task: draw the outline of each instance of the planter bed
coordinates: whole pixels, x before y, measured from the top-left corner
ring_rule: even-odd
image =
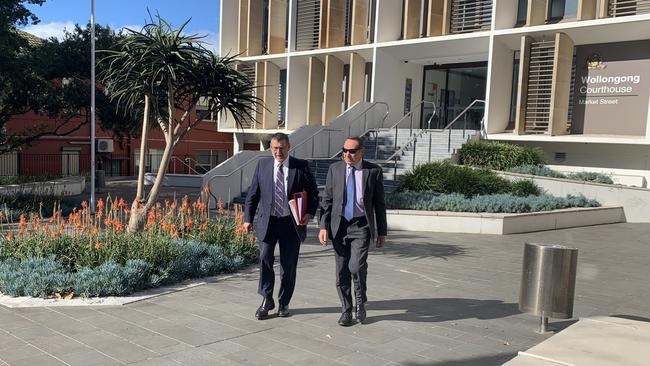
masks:
[[[389,230],[461,233],[494,234],[501,235],[542,231],[584,226],[625,222],[625,215],[622,207],[618,206],[607,207],[571,208],[540,212],[518,213],[476,213],[443,211],[397,210],[387,210]]]

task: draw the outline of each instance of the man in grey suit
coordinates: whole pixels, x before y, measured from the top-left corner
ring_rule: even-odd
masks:
[[[353,325],[352,311],[353,307],[351,289],[351,282],[353,282],[356,302],[355,314],[357,321],[361,323],[366,317],[365,304],[367,300],[366,292],[367,262],[368,252],[371,240],[375,241],[377,248],[384,247],[387,227],[382,168],[363,159],[364,149],[361,138],[351,137],[344,142],[343,150],[343,161],[332,164],[328,172],[323,201],[323,213],[320,224],[319,239],[322,245],[327,245],[327,238],[331,239],[335,253],[336,269],[336,286],[342,306],[342,313],[338,323],[342,326]]]
[[[260,320],[268,317],[269,311],[275,308],[273,295],[275,276],[273,268],[275,259],[274,254],[276,243],[279,243],[280,249],[281,282],[278,300],[279,304],[278,317],[289,317],[289,303],[295,288],[297,264],[301,242],[306,238],[306,224],[314,215],[318,206],[318,189],[309,168],[307,161],[295,158],[289,156],[290,145],[288,136],[282,132],[272,135],[271,148],[273,159],[267,158],[259,161],[246,198],[245,208],[244,229],[250,231],[259,205],[260,210],[257,217],[256,232],[260,250],[259,257],[260,275],[258,292],[264,299],[254,315]],[[306,213],[301,223],[296,223],[292,217],[288,203],[294,193],[307,191]]]

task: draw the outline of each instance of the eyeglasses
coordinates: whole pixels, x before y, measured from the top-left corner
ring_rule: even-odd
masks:
[[[355,154],[360,150],[359,148],[351,149],[342,148],[342,153],[346,153]]]

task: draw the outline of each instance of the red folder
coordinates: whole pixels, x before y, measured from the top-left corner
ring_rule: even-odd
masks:
[[[306,190],[301,192],[293,193],[293,199],[289,200],[289,204],[290,208],[293,218],[297,225],[301,225],[302,220],[306,214],[307,208],[307,194]]]

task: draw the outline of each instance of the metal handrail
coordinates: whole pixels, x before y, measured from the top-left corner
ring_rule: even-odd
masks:
[[[464,110],[446,126],[443,128],[442,132],[448,130],[448,153],[451,149],[451,127],[464,115],[463,134],[463,138],[465,135],[467,124],[467,113],[475,104],[479,103],[483,103],[484,106],[486,101],[478,99],[473,100]],[[483,122],[484,115],[482,119]]]
[[[309,137],[299,144],[291,148],[289,154],[294,151],[298,148],[310,141],[312,142],[312,158],[314,154],[314,146],[313,141],[315,136],[323,132],[328,132],[328,156],[329,154],[330,158],[334,157],[341,151],[339,150],[333,154],[329,151],[331,144],[331,135],[329,132],[345,132],[345,129],[332,129],[324,128],[317,131]],[[348,130],[348,136],[350,136],[353,123],[359,119],[363,116],[364,118],[364,134],[367,130],[367,114],[371,109],[380,104],[386,106],[386,112],[382,118],[382,126],[385,119],[389,116],[390,110],[388,103],[384,102],[374,102],[356,117],[349,122],[347,130]]]
[[[178,161],[179,162],[183,165],[187,167],[189,172],[196,175],[200,175],[197,171],[184,161],[176,156],[172,156],[170,160],[170,162],[174,161]],[[172,174],[176,174],[175,164],[174,163],[173,170],[174,170]],[[185,159],[189,159],[191,158],[187,158]]]
[[[485,100],[476,99],[470,103],[463,111],[447,125],[444,127],[442,131],[448,130],[451,126],[455,124],[460,118],[462,116],[472,107],[477,103],[481,103],[485,104]]]
[[[441,130],[441,133],[444,133],[444,131],[448,130],[448,153],[451,148],[451,127],[463,116],[465,116],[464,120],[463,131],[463,138],[465,135],[467,121],[466,114],[475,104],[480,103],[486,104],[484,100],[477,99],[473,101],[455,118]],[[415,149],[417,145],[417,139],[426,131],[422,131],[417,134],[412,136],[403,146],[392,154],[389,158],[384,161],[384,163],[389,163],[393,160],[394,178],[396,178],[397,170],[397,156],[405,150],[409,146],[414,142],[413,164],[415,164]],[[431,154],[431,139],[430,137],[429,146],[429,159]],[[483,125],[482,123],[484,116],[481,121],[481,126]],[[430,117],[433,118],[433,115]]]
[[[208,187],[209,194],[214,198],[214,202],[217,202],[217,197],[215,197],[210,188],[210,185],[213,180],[218,177],[229,177],[238,172],[241,172],[243,168],[254,161],[256,161],[265,156],[267,154],[261,154],[252,157],[239,166],[238,168],[226,174],[216,174],[209,178],[207,182],[205,183]],[[389,107],[387,103],[383,102],[376,102],[364,110],[364,112],[352,120],[349,125],[348,132],[350,130],[352,123],[362,116],[367,115],[367,112],[377,104],[382,104],[386,106],[387,110],[385,115],[381,121],[385,120],[389,113]],[[313,138],[317,134],[321,131],[325,130],[332,131],[337,131],[342,132],[345,130],[331,129],[323,128],[325,129],[321,129],[305,140],[306,141]],[[303,142],[290,149],[289,155],[291,155],[291,152],[303,144]],[[228,202],[230,201],[231,195],[229,188]],[[312,153],[313,151],[313,144],[312,146]]]
[[[397,136],[395,139],[395,150],[393,154],[388,158],[387,158],[385,162],[388,162],[401,152],[415,140],[421,136],[425,131],[420,131],[419,133],[413,136],[399,149],[396,148],[397,140]],[[436,110],[434,106],[434,112],[429,119],[427,123],[429,125],[435,114],[437,110]]]
[[[430,124],[434,115],[437,113],[437,107],[435,103],[430,101],[422,100],[416,104],[412,110],[407,113],[388,129],[388,132],[395,128],[395,139],[394,150],[397,150],[398,130],[398,126],[405,118],[410,117],[410,123],[409,136],[413,136],[413,113],[418,110],[418,107],[421,107],[424,103],[433,105],[433,111],[432,115],[427,122],[427,128],[430,129]],[[377,144],[375,144],[375,158],[377,155]]]

